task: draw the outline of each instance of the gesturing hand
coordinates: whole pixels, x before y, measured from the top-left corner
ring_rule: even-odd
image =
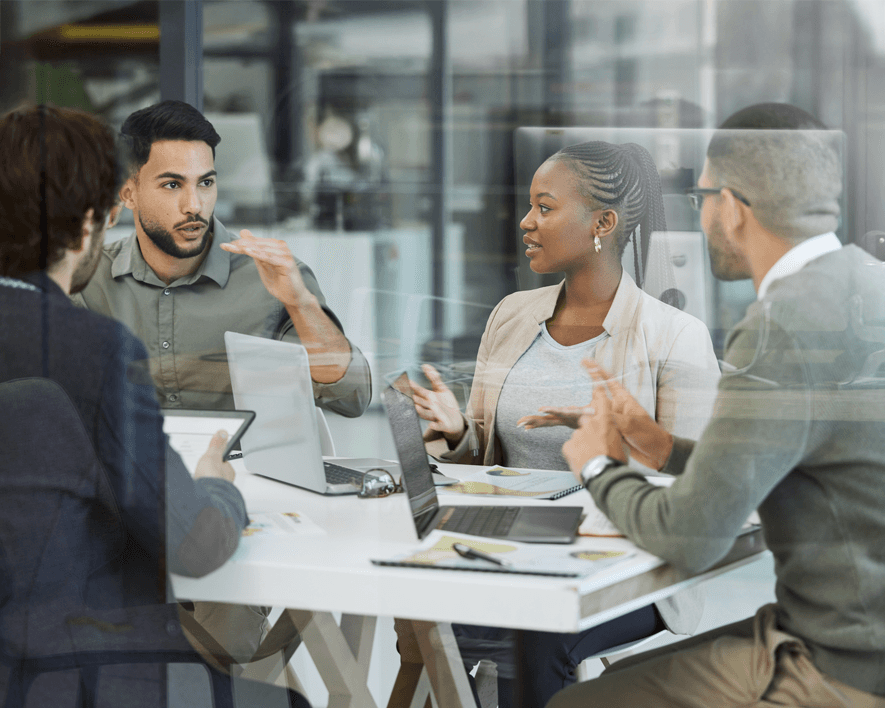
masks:
[[[594,390],[594,402],[596,390],[607,389],[611,402],[611,417],[628,446],[632,457],[637,461],[655,470],[660,470],[668,460],[673,444],[672,435],[662,428],[618,381],[594,361],[588,359],[583,362],[584,367],[597,385]]]
[[[457,400],[452,392],[445,384],[437,371],[431,365],[423,365],[422,370],[432,385],[432,391],[410,381],[416,411],[421,418],[429,422],[429,429],[442,433],[449,440],[455,442],[461,437],[465,428],[464,423]]]
[[[221,478],[233,482],[235,478],[235,472],[231,464],[222,460],[222,455],[229,436],[225,431],[221,430],[216,433],[210,441],[208,449],[201,457],[197,464],[194,474],[195,479],[207,477]]]
[[[561,407],[545,406],[539,408],[540,414],[532,414],[524,416],[517,421],[517,426],[522,427],[526,430],[545,427],[566,426],[575,429],[579,427],[580,417],[586,412],[587,406],[565,406]]]
[[[221,244],[221,248],[229,252],[245,255],[254,258],[260,278],[268,291],[286,306],[296,307],[313,297],[305,285],[296,262],[285,242],[277,239],[255,237],[250,231],[245,229],[240,232],[240,240]]]

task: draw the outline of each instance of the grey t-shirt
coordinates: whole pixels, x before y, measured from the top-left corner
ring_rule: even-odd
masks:
[[[593,383],[581,365],[582,359],[593,358],[597,343],[610,336],[606,333],[576,345],[564,346],[553,340],[544,322],[537,337],[508,373],[499,398],[496,416],[496,431],[502,447],[504,463],[512,467],[559,470],[569,469],[560,449],[573,432],[571,428],[560,426],[527,430],[517,427],[516,422],[524,416],[537,413],[540,406],[563,406],[588,405],[592,399]]]

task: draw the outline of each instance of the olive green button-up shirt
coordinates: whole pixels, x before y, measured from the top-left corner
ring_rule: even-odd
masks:
[[[232,409],[234,405],[224,342],[225,330],[298,343],[298,335],[284,306],[265,289],[252,257],[230,253],[220,248],[219,244],[233,241],[235,237],[215,218],[213,240],[208,254],[196,272],[166,285],[144,260],[134,232],[130,237],[106,246],[97,270],[87,287],[73,298],[75,303],[120,321],[140,337],[147,347],[151,372],[161,406],[168,408]],[[371,398],[371,378],[368,364],[359,349],[351,344],[351,361],[343,377],[331,384],[312,383],[317,405],[345,416],[356,417],[364,411]],[[329,317],[341,329],[340,321],[327,306],[316,278],[310,268],[296,259],[304,282]]]

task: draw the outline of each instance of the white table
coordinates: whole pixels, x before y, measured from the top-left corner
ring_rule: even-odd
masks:
[[[370,558],[384,558],[411,550],[418,542],[404,494],[381,499],[329,498],[247,473],[239,461],[237,483],[251,511],[299,511],[326,530],[328,535],[307,537],[275,536],[248,540],[229,562],[210,575],[197,579],[173,576],[174,592],[181,599],[299,608],[285,611],[278,632],[285,632],[285,625],[298,630],[330,692],[329,706],[376,706],[365,684],[376,616],[409,618],[420,648],[424,664],[403,665],[389,706],[422,706],[431,689],[439,706],[473,706],[473,700],[451,630],[453,622],[559,632],[581,631],[668,596],[684,588],[755,560],[766,551],[759,531],[743,535],[726,558],[707,572],[690,577],[641,550],[630,560],[609,571],[580,580],[373,566]],[[579,538],[577,545],[602,549],[636,548],[624,538]],[[512,499],[448,494],[440,487],[441,503],[512,503]],[[519,499],[519,503],[593,506],[588,494],[579,492],[554,502]],[[439,465],[443,473],[460,478],[479,469],[475,466]],[[343,612],[341,624],[334,622],[331,612]]]

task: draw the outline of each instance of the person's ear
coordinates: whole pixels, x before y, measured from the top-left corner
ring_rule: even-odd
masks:
[[[128,178],[119,191],[119,198],[121,203],[127,208],[134,210],[137,205],[135,197],[136,189],[136,178],[134,174]]]
[[[727,237],[738,246],[742,246],[746,238],[747,226],[750,220],[749,206],[736,198],[731,190],[727,188],[722,188],[719,193],[722,199],[721,208],[721,219]]]
[[[616,230],[619,220],[617,212],[611,209],[605,209],[600,212],[598,216],[594,219],[593,228],[593,235],[602,238],[609,236]]]

